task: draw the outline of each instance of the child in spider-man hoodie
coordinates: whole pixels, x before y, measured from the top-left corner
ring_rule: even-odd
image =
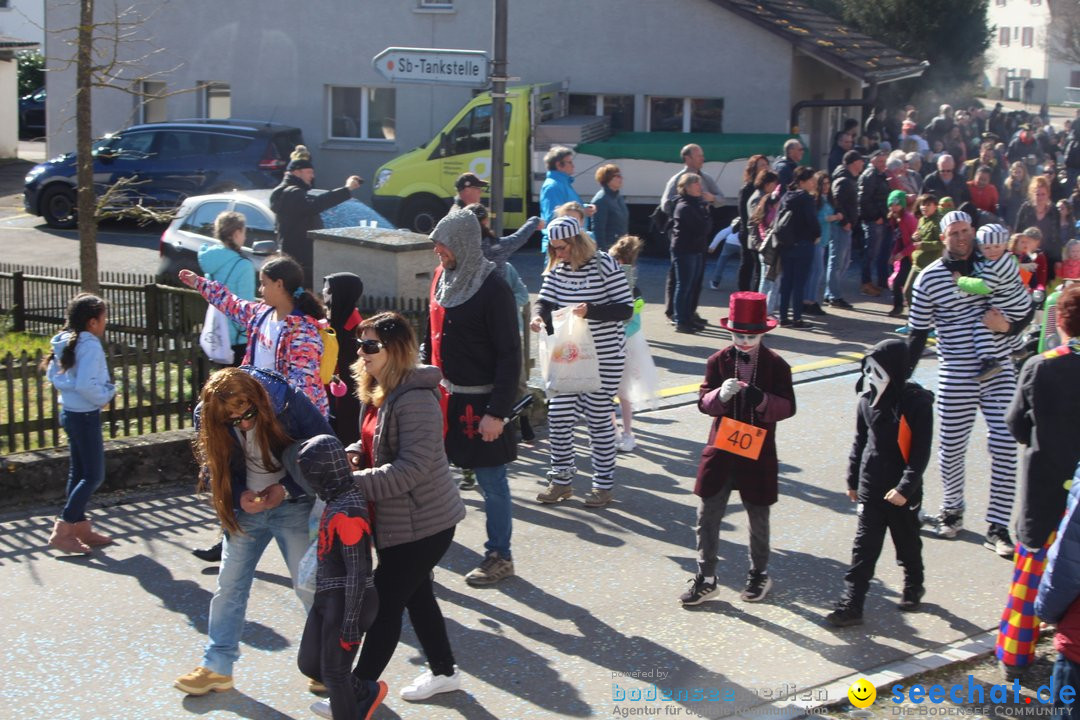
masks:
[[[298,657],[299,670],[306,676],[322,681],[327,687],[333,720],[367,718],[385,696],[388,688],[384,682],[354,680],[351,669],[363,636],[376,616],[379,601],[373,584],[371,555],[372,537],[365,495],[354,485],[344,448],[336,436],[320,435],[301,443],[296,461],[309,488],[327,503],[318,529],[318,566],[315,598],[304,629]]]

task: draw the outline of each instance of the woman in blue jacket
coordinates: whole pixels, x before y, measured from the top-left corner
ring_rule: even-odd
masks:
[[[256,272],[253,263],[241,253],[241,249],[246,241],[246,222],[243,215],[234,211],[226,211],[218,215],[214,223],[214,236],[222,244],[204,243],[198,252],[198,262],[204,278],[219,281],[234,295],[242,300],[255,301]],[[234,356],[233,367],[239,366],[242,362],[248,341],[246,328],[234,320],[230,320],[230,342]]]
[[[821,234],[816,205],[812,192],[815,188],[814,170],[800,165],[794,172],[793,179],[781,200],[777,215],[777,223],[788,210],[792,213],[790,235],[792,241],[779,246],[781,269],[780,306],[780,324],[785,327],[804,328],[808,326],[802,319],[805,290],[812,263],[815,242]],[[793,319],[788,318],[789,307],[793,314]]]
[[[314,501],[297,480],[299,474],[282,460],[288,446],[320,435],[334,434],[330,426],[308,398],[275,372],[247,367],[221,369],[208,379],[195,412],[196,455],[202,466],[200,487],[209,487],[213,506],[226,534],[217,587],[210,604],[207,648],[201,666],[176,680],[175,687],[195,696],[233,688],[232,668],[239,655],[239,643],[255,569],[269,542],[275,540],[282,552],[295,586],[299,564],[309,545],[308,519]],[[309,605],[311,599],[297,590],[304,604]]]

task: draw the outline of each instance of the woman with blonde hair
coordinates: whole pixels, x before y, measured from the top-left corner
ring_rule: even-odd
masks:
[[[1051,188],[1049,179],[1044,175],[1032,177],[1028,187],[1028,199],[1019,209],[1013,231],[1022,232],[1030,227],[1037,227],[1042,234],[1042,250],[1046,255],[1049,267],[1053,268],[1054,264],[1061,261],[1063,245],[1060,235],[1060,214],[1051,200]]]
[[[434,593],[433,571],[452,543],[456,525],[465,517],[465,508],[451,475],[443,440],[443,415],[439,400],[440,369],[418,363],[417,337],[403,316],[386,311],[363,321],[358,327],[360,354],[352,369],[361,406],[361,440],[347,449],[356,484],[374,506],[372,518],[378,562],[373,581],[379,598],[379,612],[365,638],[353,676],[363,681],[376,681],[384,671],[399,642],[405,610],[427,658],[429,668],[399,693],[407,701],[418,701],[460,688],[460,679],[442,614]]]
[[[201,666],[174,681],[175,688],[195,696],[233,688],[232,667],[240,655],[239,644],[255,569],[271,539],[277,542],[295,585],[300,561],[309,546],[308,519],[314,501],[301,485],[298,472],[285,466],[285,451],[296,442],[333,432],[323,416],[304,394],[291,386],[280,374],[247,366],[218,370],[205,383],[195,414],[195,455],[201,466],[200,489],[209,489],[216,516],[226,532],[221,567],[209,611],[208,641]],[[306,607],[311,596],[296,589]]]
[[[616,450],[616,432],[611,420],[611,404],[623,374],[625,337],[623,323],[632,317],[634,300],[623,272],[612,256],[597,251],[596,246],[573,217],[564,216],[553,219],[548,228],[548,262],[530,326],[533,331],[552,333],[552,312],[569,307],[574,315],[586,319],[598,354],[601,389],[593,392],[557,395],[549,400],[549,422],[551,465],[548,489],[536,496],[539,502],[552,505],[572,496],[572,483],[575,473],[573,430],[578,417],[584,416],[588,424],[593,470],[592,488],[584,503],[590,507],[603,507],[611,501]]]

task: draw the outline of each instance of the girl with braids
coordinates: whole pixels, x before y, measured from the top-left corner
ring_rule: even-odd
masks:
[[[212,505],[225,532],[223,558],[209,611],[208,642],[200,667],[176,680],[174,686],[188,694],[203,695],[211,691],[223,691],[233,687],[232,668],[239,655],[239,643],[255,569],[267,545],[274,539],[281,550],[295,586],[299,562],[309,546],[308,519],[314,500],[298,482],[300,474],[286,462],[285,451],[295,443],[332,432],[329,424],[304,394],[290,385],[279,373],[248,367],[223,369],[212,374],[203,389],[195,414],[195,455],[202,467],[200,489],[210,489]],[[307,606],[312,599],[296,591]]]
[[[61,411],[60,420],[67,435],[71,456],[65,506],[56,522],[48,544],[65,553],[89,553],[91,548],[112,543],[111,539],[93,531],[85,510],[90,497],[104,481],[104,450],[100,410],[112,400],[116,391],[109,372],[102,343],[107,321],[107,304],[102,298],[82,292],[70,300],[66,310],[67,324],[52,340],[52,350],[43,363],[49,380],[60,394]]]
[[[279,254],[270,258],[262,267],[259,274],[262,302],[246,301],[231,293],[223,283],[201,277],[188,270],[179,272],[180,281],[201,293],[205,299],[234,321],[246,327],[249,340],[243,364],[274,371],[286,377],[289,383],[306,395],[325,417],[329,417],[329,405],[320,376],[320,363],[324,345],[319,334],[319,323],[327,318],[325,308],[308,288],[303,287],[303,270],[290,256]]]

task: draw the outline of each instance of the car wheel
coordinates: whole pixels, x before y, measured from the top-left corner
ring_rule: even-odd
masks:
[[[447,209],[444,203],[433,197],[417,197],[407,202],[403,209],[399,225],[420,234],[429,235],[435,226],[447,213]]]
[[[77,225],[76,210],[76,193],[74,189],[66,186],[52,186],[43,191],[40,201],[41,215],[50,227],[65,229],[73,228]]]

